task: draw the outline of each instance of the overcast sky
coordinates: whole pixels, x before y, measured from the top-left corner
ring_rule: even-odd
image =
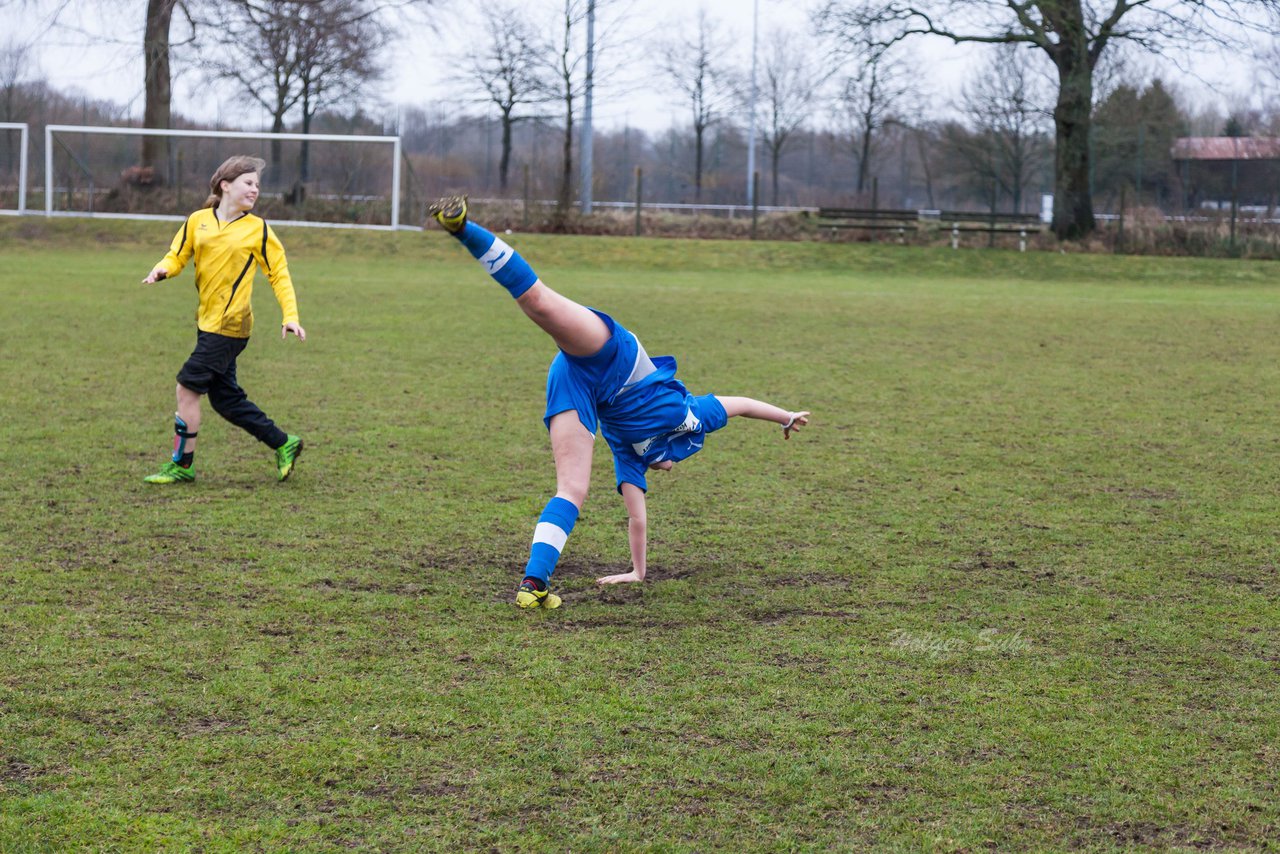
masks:
[[[142,105],[140,42],[142,2],[126,4],[136,8],[136,21],[120,15],[121,4],[83,2],[78,29],[49,29],[33,3],[19,10],[5,9],[5,29],[18,44],[31,44],[39,72],[57,88],[79,90],[95,98],[108,99],[127,106],[131,117],[141,117]],[[424,26],[406,35],[396,47],[389,74],[370,103],[374,115],[391,115],[395,104],[423,105],[435,102],[464,100],[458,91],[441,80],[450,56],[485,38],[482,27],[449,10],[464,9],[479,15],[486,8],[472,1],[452,0],[437,13],[438,29]],[[736,44],[730,63],[749,69],[753,0],[612,0],[616,5],[629,8],[624,35],[631,46],[650,45],[663,35],[692,30],[701,7]],[[594,109],[597,125],[605,129],[628,125],[656,131],[687,123],[688,107],[655,75],[630,80],[626,86],[605,85],[598,89]],[[194,118],[263,126],[267,121],[261,108],[243,105],[244,97],[210,87],[189,64],[191,53],[180,45],[175,48],[174,110]],[[974,49],[961,50],[940,40],[919,40],[911,46],[934,109],[942,109],[957,96],[960,84],[975,67]],[[1218,89],[1188,79],[1174,86],[1197,100],[1231,104],[1249,99],[1252,65],[1248,59],[1214,52],[1203,55],[1194,70]],[[775,30],[806,31],[812,0],[758,0],[761,44]],[[1183,75],[1151,58],[1142,63],[1175,81]],[[184,36],[182,24],[175,22],[173,36],[176,43]],[[532,0],[525,5],[533,7],[547,0]]]

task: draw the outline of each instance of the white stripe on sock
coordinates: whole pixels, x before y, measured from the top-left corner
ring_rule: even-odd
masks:
[[[514,250],[500,238],[495,238],[494,242],[488,250],[478,259],[480,263],[485,265],[490,276],[501,270],[514,255]]]
[[[539,522],[536,526],[533,539],[533,544],[543,543],[551,546],[561,553],[567,540],[568,533],[555,524],[547,522]]]

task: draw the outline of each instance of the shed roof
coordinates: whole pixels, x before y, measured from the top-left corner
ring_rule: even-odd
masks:
[[[1280,160],[1280,138],[1272,137],[1183,137],[1175,140],[1171,153],[1174,160],[1185,161]]]

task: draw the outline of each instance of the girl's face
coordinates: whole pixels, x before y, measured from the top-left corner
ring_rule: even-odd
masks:
[[[247,211],[253,208],[259,193],[259,175],[255,172],[249,172],[241,175],[234,180],[221,182],[224,202],[234,211]]]

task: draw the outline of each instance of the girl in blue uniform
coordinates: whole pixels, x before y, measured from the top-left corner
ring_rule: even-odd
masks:
[[[792,412],[752,398],[691,394],[676,377],[676,361],[670,356],[650,357],[636,336],[608,315],[580,305],[547,287],[518,253],[495,235],[467,219],[466,200],[450,196],[431,205],[428,213],[465,246],[499,284],[506,288],[526,315],[552,337],[560,350],[548,371],[544,420],[549,431],[557,475],[557,489],[536,524],[530,556],[515,601],[522,608],[557,608],[562,600],[549,590],[549,581],[588,492],[595,433],[599,429],[613,453],[617,486],[628,512],[632,572],[598,578],[600,584],[639,582],[645,578],[647,561],[646,470],[666,470],[700,450],[706,435],[723,427],[731,416],[742,416],[779,423],[785,439],[808,422],[809,411]]]

